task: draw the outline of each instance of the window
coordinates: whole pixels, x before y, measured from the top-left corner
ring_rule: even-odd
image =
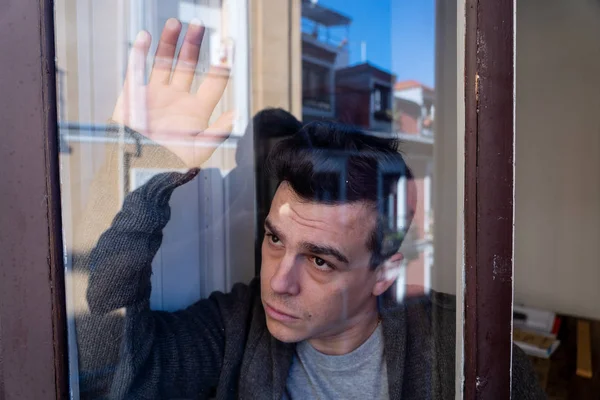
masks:
[[[378,176],[357,182],[347,191],[344,168],[338,168],[333,190],[303,202],[293,195],[270,207],[286,186],[273,183],[264,171],[266,153],[307,127],[298,122],[303,107],[331,107],[337,91],[332,85],[337,69],[302,63],[301,18],[306,15],[323,26],[368,26],[347,36],[348,64],[371,65],[427,84],[444,95],[436,104],[436,130],[431,138],[401,133],[403,156],[414,175],[375,203],[389,232],[365,231],[366,223],[330,236],[325,247],[306,245],[324,237],[315,231],[296,247],[305,268],[293,271],[322,284],[340,261],[365,248],[366,241],[332,247],[337,239],[359,232],[388,250],[395,240],[407,238],[387,255],[386,262],[404,255],[391,294],[394,308],[415,307],[424,302],[422,321],[428,334],[442,334],[442,346],[428,349],[407,362],[442,376],[423,374],[402,383],[418,399],[434,384],[446,383],[434,389],[450,398],[465,386],[468,399],[491,390],[506,394],[510,387],[510,309],[512,298],[512,187],[513,111],[511,23],[514,12],[508,3],[459,2],[458,9],[443,2],[417,2],[410,9],[398,2],[367,4],[355,1],[362,11],[332,1],[230,0],[119,2],[113,4],[57,1],[20,2],[3,9],[7,24],[0,24],[1,37],[19,37],[19,44],[0,40],[0,79],[5,92],[0,120],[11,128],[0,148],[0,165],[9,173],[0,177],[4,205],[0,219],[0,244],[3,260],[0,287],[1,339],[0,392],[12,398],[89,398],[105,398],[112,391],[125,399],[138,390],[158,389],[137,396],[187,398],[217,389],[217,397],[247,389],[241,396],[250,398],[274,385],[269,379],[270,360],[244,359],[243,351],[231,366],[251,362],[248,372],[218,371],[215,363],[205,376],[239,377],[220,388],[213,382],[203,389],[200,365],[221,358],[222,336],[243,331],[242,349],[248,328],[231,329],[233,319],[219,320],[228,306],[212,308],[213,301],[234,296],[219,294],[205,300],[215,289],[228,294],[236,283],[242,299],[270,265],[261,248],[264,243],[273,258],[305,228],[297,228],[292,235],[275,235],[265,222],[265,215],[284,217],[291,207],[320,207],[316,219],[341,206],[334,201],[372,184],[373,193],[383,190]],[[184,49],[181,68],[172,75],[170,57],[155,59],[155,43],[141,63],[134,53],[134,79],[124,83],[129,45],[143,28],[156,39],[171,16],[184,33],[200,28],[194,16],[204,23],[207,45],[191,63]],[[557,210],[563,194],[541,187],[551,203],[540,201],[517,185],[517,215],[531,204],[542,205],[525,217],[536,216],[531,224],[516,221],[515,260],[522,263],[541,254],[528,236],[539,225],[543,209]],[[277,329],[297,317],[265,307],[261,301],[291,299],[295,294],[287,279],[267,280],[274,293],[235,303],[238,311],[252,303],[261,319],[267,313],[275,325],[261,327],[266,346],[280,346]],[[357,74],[350,112],[363,111],[369,120],[383,118],[390,108],[392,87],[363,80]],[[589,172],[594,153],[592,129],[581,129],[587,136],[564,147],[570,172]],[[346,307],[367,284],[358,278],[352,292],[332,297],[330,291],[310,290],[325,296],[310,315],[339,303],[340,317],[355,308]],[[406,58],[414,37],[413,14],[424,15],[433,37],[421,44],[428,52]],[[590,18],[570,33],[593,49],[595,8],[580,8],[576,16]],[[428,324],[428,289],[440,292],[449,325]],[[566,97],[574,87],[585,102],[573,106],[593,110],[594,87],[571,81],[563,87],[552,87]],[[167,94],[188,99],[160,116],[153,107],[170,96],[152,96],[159,87],[182,84]],[[434,365],[454,365],[463,334],[466,340],[465,379]],[[585,205],[596,204],[594,192],[564,179],[560,187],[576,189]],[[323,180],[347,159],[330,157],[318,166]],[[490,74],[478,74],[482,42],[475,39],[484,33]],[[429,200],[435,207],[435,246],[427,242]],[[386,140],[390,135],[365,122],[360,134]],[[535,163],[523,163],[516,180],[536,176]],[[465,332],[459,322],[455,349],[455,310],[466,310]],[[410,239],[396,230],[408,224],[401,210],[411,210]],[[579,71],[593,70],[595,57],[580,57]],[[369,40],[372,34],[388,42],[383,55]],[[535,118],[539,98],[533,96],[524,118]],[[591,254],[568,241],[574,259]],[[557,54],[543,51],[528,61],[535,77],[537,58]],[[312,140],[302,149],[331,144],[334,140]],[[494,317],[482,312],[483,298],[494,307]],[[513,388],[523,388],[525,373],[513,377]],[[201,88],[218,86],[222,92],[215,98]],[[293,314],[302,302],[280,302]],[[589,234],[582,242],[593,243],[594,226],[584,224]],[[272,224],[285,234],[294,221]],[[309,336],[286,341],[314,346]],[[463,244],[467,249],[465,275],[460,261]],[[466,106],[468,135],[460,128]],[[191,359],[184,373],[172,368]],[[392,388],[398,376],[389,370],[388,383]],[[48,41],[50,27],[54,27],[55,48]],[[467,57],[456,38],[465,36]],[[564,121],[565,117],[543,132],[545,136]],[[587,269],[587,281],[594,282],[594,269]],[[202,121],[199,125],[183,116],[192,114]],[[215,347],[190,344],[214,340]],[[517,100],[517,107],[529,104],[526,96]],[[557,16],[573,9],[554,7]],[[455,19],[466,12],[467,35],[464,23]],[[403,55],[402,63],[393,61],[395,53]],[[193,353],[209,349],[211,357]],[[201,309],[201,318],[186,318]],[[499,226],[503,235],[489,236]],[[170,45],[183,47],[181,37]],[[557,262],[568,265],[562,252]],[[520,296],[532,294],[521,286]],[[497,255],[510,257],[499,264]],[[461,288],[467,295],[464,309]]]
[[[373,112],[375,119],[379,120],[388,121],[388,122],[392,120],[392,111],[390,106],[391,100],[391,92],[390,88],[385,86],[375,84],[373,92]]]
[[[303,96],[302,98],[303,106],[316,108],[322,110],[327,111],[331,110],[332,82],[330,78],[331,70],[330,68],[305,61],[303,61],[302,64]]]

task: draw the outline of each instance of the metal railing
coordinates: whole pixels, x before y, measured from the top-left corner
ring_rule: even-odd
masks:
[[[317,41],[332,46],[337,47],[341,50],[347,49],[348,45],[348,35],[340,35],[332,32],[332,29],[305,18],[302,18],[301,23],[301,32],[313,38]]]

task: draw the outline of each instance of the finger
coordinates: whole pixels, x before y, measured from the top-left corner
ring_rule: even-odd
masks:
[[[128,62],[126,74],[124,82],[123,96],[124,100],[121,106],[126,109],[120,111],[124,119],[123,123],[130,123],[134,116],[136,104],[139,104],[139,98],[144,90],[145,70],[146,60],[151,41],[150,34],[142,30],[137,36],[130,52]]]
[[[189,92],[196,72],[201,45],[205,31],[205,29],[198,20],[193,20],[189,26],[182,45],[171,81],[171,85],[178,90]]]
[[[231,41],[226,41],[221,47],[219,58],[210,68],[205,77],[197,92],[197,96],[200,97],[207,108],[207,114],[210,115],[222,97],[229,80],[233,55],[233,45]]]
[[[151,41],[150,33],[144,31],[140,31],[137,36],[130,51],[129,56],[127,69],[124,84],[125,88],[131,88],[132,85],[144,85],[145,64]]]
[[[153,84],[157,83],[164,84],[168,84],[170,80],[172,67],[178,40],[181,30],[181,24],[176,18],[171,18],[166,21],[158,45],[150,78],[150,83]]]

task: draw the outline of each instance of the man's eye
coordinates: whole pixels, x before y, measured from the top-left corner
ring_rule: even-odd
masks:
[[[274,234],[268,233],[266,235],[269,239],[269,241],[273,244],[280,244],[280,239],[276,236]]]
[[[319,271],[330,271],[334,269],[333,266],[321,258],[315,256],[311,256],[313,257],[310,257],[311,261]]]

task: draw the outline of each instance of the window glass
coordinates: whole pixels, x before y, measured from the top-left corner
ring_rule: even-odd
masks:
[[[350,398],[406,398],[453,397],[455,386],[456,273],[459,256],[458,171],[464,155],[457,153],[457,76],[456,5],[427,1],[269,0],[113,0],[100,2],[57,0],[55,4],[57,85],[71,388],[73,398]]]

